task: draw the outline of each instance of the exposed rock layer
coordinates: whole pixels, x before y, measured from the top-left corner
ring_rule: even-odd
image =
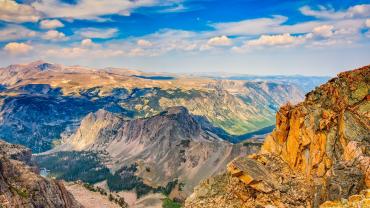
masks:
[[[18,145],[11,145],[0,140],[0,206],[9,208],[16,207],[30,207],[71,208],[77,208],[81,207],[69,192],[65,188],[61,182],[44,178],[35,172],[38,168],[30,166],[31,156],[31,152],[30,150]]]

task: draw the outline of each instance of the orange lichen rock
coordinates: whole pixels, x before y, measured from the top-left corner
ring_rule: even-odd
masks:
[[[259,154],[248,157],[240,157],[231,162],[228,166],[228,172],[224,174],[209,178],[196,187],[194,193],[186,200],[185,205],[186,208],[243,208],[262,207],[289,208],[312,207],[313,189],[312,182],[306,180],[304,176],[295,173],[286,162],[282,161],[280,157],[268,154],[264,155]]]
[[[333,161],[338,162],[343,162],[347,165],[351,164],[361,169],[365,177],[366,186],[370,187],[369,149],[370,137],[370,105],[369,101],[370,81],[370,73],[369,66],[367,66],[356,70],[342,73],[336,78],[308,93],[305,101],[295,106],[288,104],[282,107],[277,114],[277,118],[276,129],[267,137],[261,150],[262,153],[272,153],[281,156],[292,168],[305,174],[309,177],[317,177],[326,178],[328,174],[328,170],[332,167]]]
[[[255,160],[245,157],[239,157],[234,160],[228,164],[227,169],[232,176],[237,177],[246,184],[255,189],[262,192],[267,193],[271,192],[273,189],[277,188],[276,177],[265,168],[262,164]]]
[[[294,106],[290,104],[282,106],[276,116],[276,128],[265,140],[259,153],[247,157],[237,158],[228,165],[228,173],[218,178],[219,183],[214,181],[205,183],[197,187],[191,197],[187,199],[185,207],[197,208],[204,207],[298,207],[370,207],[369,190],[361,191],[370,187],[370,73],[370,66],[366,66],[359,69],[342,73],[327,82],[306,95],[305,101]]]
[[[353,195],[348,198],[349,199],[343,199],[335,201],[327,201],[320,205],[320,208],[365,208],[369,208],[370,206],[370,197],[369,192],[370,194],[370,189],[368,189],[363,191],[359,194]]]

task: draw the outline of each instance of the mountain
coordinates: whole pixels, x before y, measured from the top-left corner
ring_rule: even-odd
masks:
[[[51,149],[63,139],[75,132],[82,119],[90,113],[102,109],[130,119],[143,118],[153,116],[172,106],[184,106],[201,122],[207,123],[211,129],[224,139],[234,142],[245,140],[253,132],[257,132],[273,125],[275,121],[275,113],[282,104],[289,102],[295,103],[303,99],[303,92],[297,85],[288,83],[269,81],[218,80],[208,78],[184,75],[152,74],[132,70],[112,68],[96,69],[78,66],[66,66],[39,61],[26,64],[15,64],[0,69],[0,136],[9,142],[21,144],[31,148],[35,152],[41,152]]]
[[[185,207],[266,207],[270,206],[281,207],[317,207],[322,203],[327,207],[333,207],[335,202],[344,198],[348,198],[348,203],[357,207],[367,207],[369,201],[362,200],[366,193],[358,196],[362,190],[370,187],[370,121],[370,94],[370,66],[366,66],[359,69],[342,73],[327,82],[306,95],[305,101],[293,106],[289,104],[281,107],[277,114],[275,130],[267,136],[259,153],[245,157],[238,157],[227,165],[228,172],[205,180],[196,187],[193,194],[187,199]],[[333,202],[324,202],[328,200]]]
[[[225,76],[220,77],[214,76],[210,76],[217,79],[236,80],[258,81],[264,81],[280,83],[287,83],[292,84],[297,86],[306,93],[309,92],[314,89],[318,86],[324,83],[330,79],[330,77],[322,76],[313,76],[291,75],[290,76],[284,75],[274,75],[266,76],[244,75],[227,75]]]
[[[38,168],[31,163],[31,151],[28,149],[19,145],[9,144],[1,140],[0,141],[0,205],[2,207],[39,207],[62,208],[77,208],[82,207],[66,189],[62,183],[58,181],[41,177],[38,173]]]
[[[55,172],[61,172],[69,170],[61,170],[56,167],[50,167],[49,163],[57,164],[57,160],[65,160],[65,158],[59,158],[54,156],[66,152],[94,152],[102,159],[100,163],[107,167],[124,183],[128,182],[127,174],[135,175],[146,185],[153,188],[167,187],[173,183],[179,193],[175,196],[179,198],[184,198],[192,191],[193,187],[203,179],[220,172],[231,159],[237,156],[255,152],[258,150],[258,146],[250,146],[239,144],[235,145],[223,140],[213,133],[204,129],[184,107],[171,107],[159,114],[151,117],[128,120],[107,111],[103,110],[88,114],[82,121],[77,131],[61,145],[50,151],[38,156],[38,160],[41,167],[45,167]],[[108,179],[108,185],[113,185],[108,176],[99,180]],[[124,190],[124,187],[115,187],[120,190]],[[77,168],[82,172],[83,168]],[[55,161],[49,160],[54,157]]]

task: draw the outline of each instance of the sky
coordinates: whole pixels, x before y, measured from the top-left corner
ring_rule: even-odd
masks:
[[[338,0],[334,1],[320,0],[187,0],[15,0],[0,0],[0,66],[41,60],[66,65],[80,65],[98,68],[109,67],[118,67],[153,72],[198,73],[229,73],[267,75],[276,74],[326,75],[333,76],[339,72],[370,64],[370,0]]]

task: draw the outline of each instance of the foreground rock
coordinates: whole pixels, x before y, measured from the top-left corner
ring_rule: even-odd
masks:
[[[360,194],[350,196],[348,199],[344,199],[335,201],[327,201],[319,206],[321,207],[319,208],[338,208],[357,207],[365,208],[370,207],[370,189],[368,189],[360,192]]]
[[[277,114],[276,128],[266,139],[259,154],[237,159],[228,164],[228,173],[208,179],[200,184],[186,201],[186,207],[266,207],[270,206],[281,207],[317,207],[326,200],[337,201],[359,193],[364,189],[370,187],[370,94],[370,67],[367,66],[356,70],[342,73],[336,78],[321,86],[307,95],[305,101],[295,106],[287,105],[282,107]]]
[[[65,188],[61,182],[54,180],[50,180],[42,177],[36,172],[37,168],[32,166],[31,162],[31,152],[30,150],[18,145],[11,145],[0,140],[0,207],[20,207],[27,207],[73,208],[77,208],[82,207]]]

